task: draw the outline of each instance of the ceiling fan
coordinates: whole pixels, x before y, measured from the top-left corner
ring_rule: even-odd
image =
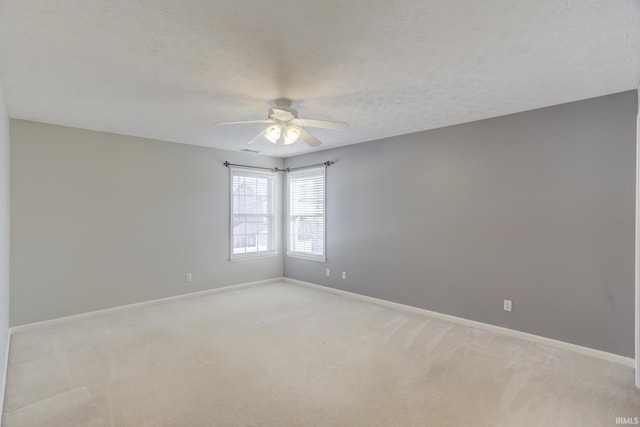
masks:
[[[264,138],[276,145],[282,140],[282,145],[287,145],[292,144],[299,140],[303,141],[311,147],[318,147],[322,142],[303,128],[308,127],[338,130],[345,130],[350,127],[347,123],[341,122],[299,118],[297,110],[291,107],[292,101],[286,97],[275,100],[275,107],[270,108],[268,114],[268,119],[261,120],[218,123],[215,125],[228,125],[262,123],[271,124],[266,129],[262,131],[247,143],[251,144]]]

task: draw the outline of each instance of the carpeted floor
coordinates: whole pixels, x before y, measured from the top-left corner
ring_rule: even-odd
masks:
[[[623,366],[528,342],[291,284],[275,283],[109,314],[12,335],[3,426],[370,426],[616,426],[616,417],[640,417],[640,394],[633,386],[633,369]]]

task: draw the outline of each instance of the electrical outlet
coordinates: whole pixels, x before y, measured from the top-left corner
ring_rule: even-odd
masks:
[[[345,280],[347,279],[347,273],[343,271],[342,274],[342,279]]]
[[[330,268],[326,268],[326,276],[329,277],[330,275]]]
[[[188,282],[192,282],[192,274],[190,273],[186,273],[185,277],[185,281]]]
[[[510,300],[504,300],[504,306],[503,304],[504,311],[511,312],[512,310],[512,301]]]

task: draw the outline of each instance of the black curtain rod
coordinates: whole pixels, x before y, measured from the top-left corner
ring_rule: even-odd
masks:
[[[234,166],[248,168],[252,169],[267,170],[275,172],[287,172],[315,167],[324,166],[329,167],[336,162],[331,161],[327,161],[323,163],[292,168],[287,168],[283,169],[277,168],[273,168],[254,166],[235,164],[230,163],[226,161],[222,164],[227,167]]]

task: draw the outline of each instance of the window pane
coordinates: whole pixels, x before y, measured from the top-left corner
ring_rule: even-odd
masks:
[[[290,173],[289,180],[289,252],[315,256],[324,257],[325,249],[325,180],[324,168],[310,171],[304,171],[300,173]]]
[[[231,208],[232,214],[232,228],[231,232],[232,254],[245,254],[256,255],[275,251],[275,238],[273,225],[275,212],[274,208],[275,204],[274,198],[275,194],[275,174],[246,171],[235,169],[232,173],[232,204]]]

